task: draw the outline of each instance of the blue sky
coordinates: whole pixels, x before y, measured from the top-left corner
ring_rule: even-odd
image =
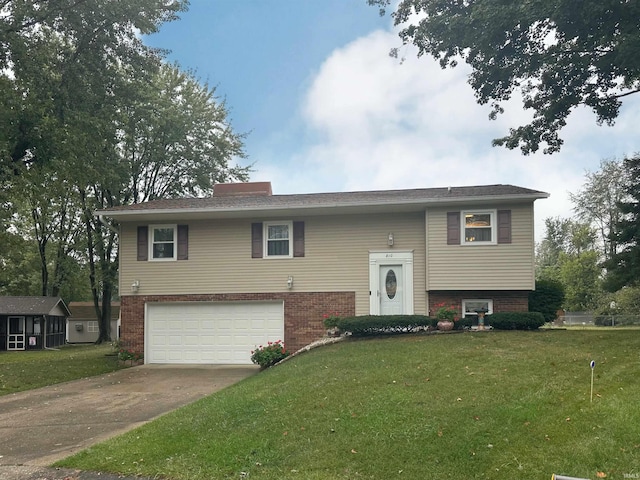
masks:
[[[585,172],[597,170],[602,159],[618,158],[638,152],[637,127],[640,122],[640,99],[629,96],[614,127],[598,126],[592,113],[582,108],[572,114],[560,136],[566,141],[560,154],[522,156],[519,152],[491,146],[491,140],[528,121],[517,97],[505,105],[506,113],[496,121],[488,121],[489,107],[476,105],[473,92],[465,80],[469,72],[465,66],[442,71],[432,58],[417,58],[413,47],[400,48],[404,61],[389,57],[388,51],[401,43],[389,17],[379,17],[377,8],[368,6],[365,0],[191,0],[190,9],[177,21],[164,25],[159,33],[146,38],[148,45],[171,50],[167,58],[215,87],[217,95],[227,103],[233,128],[239,133],[248,133],[246,140],[247,163],[254,163],[253,181],[271,181],[275,194],[510,183],[551,193],[551,198],[536,202],[536,233],[539,238],[545,216],[572,216],[568,194],[582,187]]]

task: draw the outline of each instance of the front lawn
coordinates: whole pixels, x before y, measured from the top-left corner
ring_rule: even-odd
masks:
[[[552,473],[576,477],[617,479],[636,478],[640,472],[640,410],[638,406],[638,380],[640,373],[639,332],[552,331],[548,332],[494,332],[385,338],[346,342],[313,350],[144,426],[59,462],[59,466],[176,479],[334,479],[338,478],[389,479],[549,479]],[[591,360],[596,360],[593,403],[590,399]]]
[[[17,392],[88,377],[114,371],[120,368],[117,357],[107,355],[114,351],[110,344],[92,345],[67,345],[55,350],[5,351],[0,352],[0,395],[4,395]]]

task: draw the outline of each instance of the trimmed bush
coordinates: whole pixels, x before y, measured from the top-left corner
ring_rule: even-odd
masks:
[[[349,332],[354,336],[362,336],[386,334],[393,334],[408,333],[429,327],[433,327],[437,324],[437,319],[422,315],[364,315],[366,316],[347,317],[339,319],[335,325],[343,332]]]
[[[530,292],[528,300],[528,308],[530,312],[541,312],[547,322],[553,322],[557,317],[557,311],[561,308],[565,298],[564,286],[560,282],[553,280],[544,280],[543,279],[535,281],[535,291]]]
[[[543,314],[538,312],[504,312],[500,313],[495,313],[486,317],[485,324],[490,324],[493,328],[503,330],[535,330],[545,324],[545,318]]]

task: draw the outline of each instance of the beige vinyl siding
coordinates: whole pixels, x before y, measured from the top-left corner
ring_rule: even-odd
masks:
[[[137,261],[136,248],[137,224],[122,223],[121,247],[120,286],[122,295],[130,295],[133,281],[138,280],[140,285],[138,294],[154,294],[261,293],[287,291],[287,277],[294,276],[293,292],[356,291],[356,314],[369,314],[369,251],[414,251],[414,308],[416,313],[425,313],[426,304],[425,283],[425,240],[424,213],[404,214],[322,216],[303,218],[276,218],[189,222],[189,259],[185,261]],[[251,223],[257,221],[305,221],[305,257],[278,259],[267,258],[257,259],[251,258]],[[389,232],[394,233],[394,247],[386,246]]]
[[[512,242],[508,244],[484,245],[447,245],[447,212],[458,210],[451,208],[429,209],[427,213],[428,224],[427,233],[427,289],[432,290],[532,290],[534,286],[534,260],[533,203],[498,207],[490,205],[477,207],[473,206],[473,210],[490,209],[511,209]]]

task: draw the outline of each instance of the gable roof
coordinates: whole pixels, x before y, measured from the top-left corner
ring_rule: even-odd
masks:
[[[97,215],[110,217],[122,221],[150,220],[155,218],[172,219],[225,218],[253,217],[262,215],[297,214],[309,214],[322,215],[342,213],[366,213],[412,211],[422,210],[428,206],[466,204],[488,202],[493,204],[522,201],[532,202],[535,200],[549,197],[548,193],[511,185],[493,185],[392,190],[276,195],[247,195],[213,196],[202,198],[188,198],[164,199],[131,205],[119,206],[97,211]]]
[[[72,320],[87,320],[96,321],[97,319],[94,304],[93,302],[71,302],[69,305],[69,309],[71,313]],[[119,319],[120,307],[120,302],[111,302],[111,320],[113,321]]]
[[[2,296],[0,299],[0,315],[49,315],[59,306],[66,316],[70,316],[69,310],[63,300],[59,297],[16,296]]]

